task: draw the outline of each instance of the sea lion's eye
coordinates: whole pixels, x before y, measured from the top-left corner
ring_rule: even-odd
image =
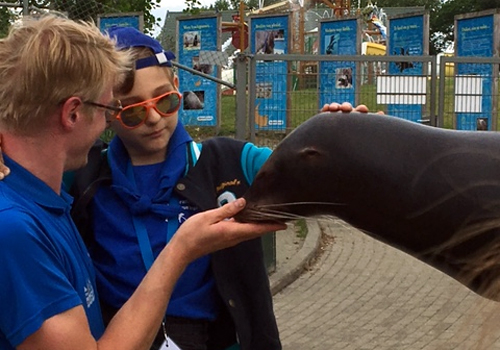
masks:
[[[316,148],[310,147],[309,147],[302,149],[300,153],[302,157],[308,157],[306,158],[312,157],[316,157],[321,155],[321,154]]]

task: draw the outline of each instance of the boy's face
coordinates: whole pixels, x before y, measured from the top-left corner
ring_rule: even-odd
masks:
[[[129,129],[123,126],[118,119],[111,123],[111,127],[123,142],[131,158],[134,165],[148,164],[152,164],[160,162],[164,160],[168,143],[177,125],[178,119],[177,112],[170,116],[166,117],[161,116],[154,108],[150,108],[146,119],[144,123],[135,129]],[[177,91],[178,85],[177,77],[173,78],[169,76],[169,70],[164,67],[154,66],[149,67],[137,70],[135,74],[135,82],[132,90],[128,93],[124,95],[116,94],[115,97],[121,100],[123,107],[133,104],[139,103],[156,97],[171,91]]]

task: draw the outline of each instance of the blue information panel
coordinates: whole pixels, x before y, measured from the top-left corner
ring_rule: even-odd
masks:
[[[215,51],[220,50],[218,41],[219,25],[219,16],[201,18],[191,17],[188,19],[178,19],[178,55],[177,60],[181,64],[214,77],[218,77],[218,69],[216,65],[208,64],[199,61],[200,51]],[[178,72],[180,85],[183,96],[183,102],[179,113],[182,123],[189,126],[217,126],[217,119],[219,102],[218,93],[218,87],[216,82],[210,80],[183,70],[179,68]]]
[[[492,100],[493,68],[491,64],[468,64],[462,63],[457,65],[457,74],[459,78],[464,76],[464,80],[475,85],[479,83],[479,87],[475,89],[477,99],[471,98],[465,102],[469,111],[456,113],[456,128],[460,130],[473,130],[484,129],[491,130],[492,123],[491,119],[493,104]],[[472,18],[460,19],[456,21],[456,55],[459,57],[492,57],[494,53],[494,15],[489,15]],[[460,106],[455,106],[455,110],[463,110],[460,105],[457,98],[456,100]]]
[[[351,61],[321,61],[319,64],[319,88],[320,92],[319,105],[320,109],[324,104],[334,102],[348,102],[355,106],[356,72],[356,63]],[[346,19],[344,20],[329,20],[320,22],[319,51],[321,55],[356,55],[358,50],[358,23],[357,19]]]
[[[283,61],[257,61],[256,68],[256,83],[255,120],[255,129],[283,131],[286,127],[287,113],[287,62]],[[278,16],[251,17],[250,24],[250,49],[253,54],[288,54],[289,32],[289,15],[280,15]]]
[[[388,54],[392,56],[420,56],[424,55],[424,47],[427,43],[424,43],[424,33],[426,29],[424,26],[424,15],[405,17],[390,19],[389,26]],[[389,115],[397,116],[411,121],[418,122],[422,120],[422,105],[418,104],[389,104],[387,110]],[[390,62],[388,71],[390,75],[408,75],[421,76],[424,74],[422,62]]]
[[[126,27],[132,27],[138,30],[143,31],[143,22],[142,13],[119,13],[115,14],[99,15],[98,18],[98,26],[101,32],[105,32],[109,28],[113,26]]]

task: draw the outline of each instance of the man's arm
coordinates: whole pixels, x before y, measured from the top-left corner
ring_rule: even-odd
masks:
[[[96,341],[91,335],[83,307],[79,306],[47,319],[38,330],[26,339],[17,349],[22,350],[64,350],[68,349],[79,350],[99,349],[104,350],[112,349],[129,350],[149,349],[160,325],[175,283],[188,264],[197,258],[217,250],[232,246],[249,239],[255,238],[267,232],[285,229],[286,225],[276,224],[243,224],[227,218],[232,217],[244,207],[245,203],[244,199],[239,199],[220,208],[204,212],[193,216],[184,223],[161,253],[135,292],[114,317],[102,337]]]

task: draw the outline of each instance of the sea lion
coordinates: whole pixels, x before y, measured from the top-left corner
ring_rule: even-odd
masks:
[[[253,222],[275,220],[282,221],[319,215],[331,215],[341,218],[371,236],[406,252],[448,274],[478,293],[492,299],[500,299],[499,279],[500,275],[500,219],[500,134],[492,132],[458,131],[426,126],[394,117],[368,113],[338,113],[321,113],[304,122],[281,142],[258,173],[251,187],[244,196],[247,201],[247,207],[235,217],[238,221]]]

